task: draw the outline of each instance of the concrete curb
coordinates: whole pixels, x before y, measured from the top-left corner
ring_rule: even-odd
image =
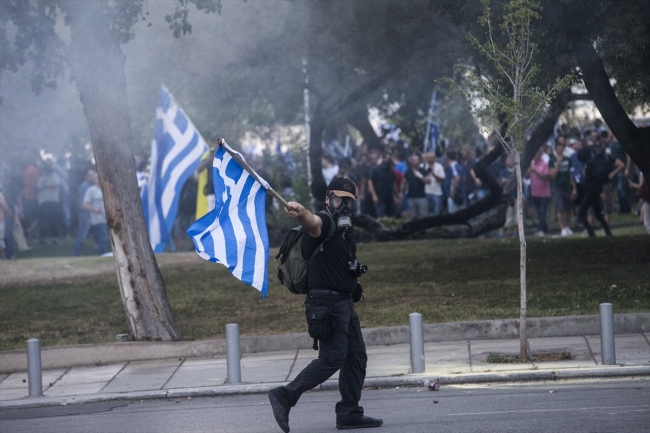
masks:
[[[109,364],[121,362],[171,358],[181,358],[225,356],[226,352],[225,338],[212,340],[171,342],[136,342],[46,347],[42,349],[42,368],[49,369]],[[518,319],[504,319],[484,321],[425,324],[423,337],[425,342],[496,339],[518,339]],[[568,316],[537,318],[530,318],[527,322],[528,338],[590,335],[598,335],[600,331],[599,315]],[[286,350],[309,349],[314,341],[306,333],[242,337],[240,341],[240,349],[242,354]],[[367,346],[372,346],[410,343],[409,326],[361,329]],[[650,313],[615,314],[615,334],[630,334],[650,331]],[[26,370],[26,350],[0,351],[0,373],[12,373]]]
[[[363,388],[422,387],[424,378],[435,379],[442,385],[542,381],[600,378],[604,379],[626,377],[650,376],[650,366],[614,366],[608,367],[562,370],[524,371],[504,373],[473,373],[453,375],[440,375],[436,376],[424,374],[399,376],[366,378]],[[52,406],[60,406],[122,400],[170,399],[226,396],[256,394],[263,394],[276,387],[287,384],[287,382],[244,384],[194,388],[181,388],[175,389],[102,394],[84,395],[69,397],[51,397],[29,398],[0,402],[0,410],[20,408]],[[312,391],[327,391],[338,390],[338,380],[328,380]]]

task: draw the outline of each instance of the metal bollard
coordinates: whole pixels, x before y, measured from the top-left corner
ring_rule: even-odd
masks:
[[[601,363],[604,365],[615,365],[616,363],[614,327],[613,305],[610,303],[601,303],[599,306],[601,330]]]
[[[240,348],[239,335],[239,329],[238,324],[226,324],[226,338],[227,360],[227,377],[228,383],[240,383],[241,381]]]
[[[410,344],[411,367],[412,373],[424,373],[425,369],[424,351],[422,315],[418,313],[410,313],[409,318]]]
[[[41,359],[40,340],[34,338],[27,341],[28,380],[29,396],[32,397],[38,397],[43,396]]]

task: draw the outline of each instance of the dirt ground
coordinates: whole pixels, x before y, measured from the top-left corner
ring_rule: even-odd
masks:
[[[55,258],[43,258],[20,260],[10,260],[0,261],[0,290],[8,288],[33,284],[57,283],[89,278],[115,275],[115,263],[113,257],[57,257]],[[156,256],[160,268],[169,268],[181,266],[191,263],[198,263],[204,261],[195,252],[183,252],[185,253],[161,254]]]

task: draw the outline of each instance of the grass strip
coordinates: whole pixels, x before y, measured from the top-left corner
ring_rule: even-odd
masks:
[[[358,250],[359,261],[369,266],[369,272],[361,278],[366,300],[356,305],[363,327],[408,325],[408,313],[416,311],[422,314],[425,323],[517,318],[519,314],[519,264],[518,239],[434,240],[360,244]],[[616,237],[528,239],[528,317],[598,314],[598,303],[613,302],[616,313],[650,312],[650,246],[647,235]],[[111,342],[119,333],[129,333],[114,273],[111,268],[112,259],[65,258],[73,266],[106,266],[107,271],[95,275],[53,279],[28,279],[28,283],[0,284],[0,350],[24,348],[27,338],[40,338],[43,346]],[[302,296],[291,295],[276,279],[274,262],[269,266],[270,284],[267,300],[262,300],[259,292],[238,281],[222,266],[200,260],[188,259],[193,253],[165,254],[159,258],[168,294],[185,340],[223,338],[226,323],[239,323],[241,336],[306,332]],[[24,260],[33,269],[51,265],[52,259]]]

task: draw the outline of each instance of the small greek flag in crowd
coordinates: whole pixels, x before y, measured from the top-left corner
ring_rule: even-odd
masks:
[[[434,90],[432,96],[429,109],[427,121],[427,127],[424,148],[424,152],[436,152],[439,140],[439,134],[440,134],[438,122],[438,107],[436,97],[436,90]]]
[[[196,250],[202,258],[225,265],[236,278],[260,290],[264,299],[268,288],[268,272],[269,246],[265,212],[266,189],[270,188],[269,184],[258,176],[254,177],[244,169],[237,159],[246,164],[242,155],[236,152],[223,142],[218,149],[213,160],[213,175],[215,194],[215,208],[192,225],[187,232],[194,242]]]
[[[178,211],[178,204],[181,191],[186,181],[196,170],[200,162],[201,157],[207,148],[206,143],[188,117],[178,105],[169,91],[162,85],[159,97],[159,102],[156,112],[156,121],[149,164],[150,168],[148,178],[141,192],[145,218],[152,247],[155,253],[160,253],[164,251],[170,237]]]

